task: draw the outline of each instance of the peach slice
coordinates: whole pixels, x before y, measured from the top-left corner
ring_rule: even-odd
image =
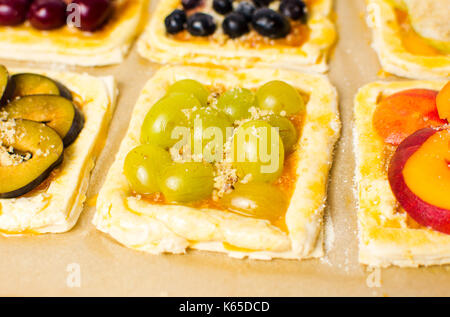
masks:
[[[436,98],[436,102],[438,111],[440,118],[450,120],[450,80],[441,90],[437,96]]]
[[[407,137],[398,147],[391,161],[388,173],[389,182],[394,195],[400,204],[417,223],[450,235],[450,127],[442,127],[437,129],[433,128],[424,128]]]
[[[381,101],[374,113],[373,122],[375,129],[385,142],[394,145],[398,145],[408,136],[418,130],[428,127],[440,127],[448,122],[440,118],[437,110],[436,101],[437,91],[425,89],[412,89],[399,92],[387,97]]]

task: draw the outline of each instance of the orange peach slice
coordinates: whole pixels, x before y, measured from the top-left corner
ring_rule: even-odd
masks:
[[[441,90],[437,96],[436,98],[436,102],[438,111],[440,118],[448,120],[450,120],[450,80]]]
[[[398,148],[391,161],[388,173],[389,181],[394,194],[400,204],[417,223],[430,227],[437,231],[450,234],[450,127],[443,127],[438,129],[430,128],[421,129],[405,139]]]
[[[383,139],[389,144],[398,145],[408,136],[420,129],[427,127],[440,127],[448,122],[440,118],[436,106],[436,101],[437,91],[425,89],[412,89],[399,92],[387,97],[382,100],[375,111],[373,119],[374,128]]]

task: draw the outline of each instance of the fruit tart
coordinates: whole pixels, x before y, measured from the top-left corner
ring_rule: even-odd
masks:
[[[99,230],[109,234],[127,247],[156,254],[165,252],[182,254],[188,249],[195,249],[222,252],[237,258],[271,259],[276,258],[298,259],[322,256],[322,223],[329,169],[332,162],[333,147],[340,130],[336,91],[324,76],[269,69],[254,69],[231,72],[222,70],[182,66],[161,69],[146,84],[134,109],[129,128],[98,197],[94,223]]]
[[[115,103],[116,90],[112,77],[97,78],[86,75],[28,70],[8,70],[0,65],[0,234],[35,234],[68,231],[74,226],[82,210],[90,174],[103,143]]]
[[[367,9],[368,13],[367,22],[373,30],[373,47],[377,52],[384,71],[403,77],[418,79],[436,79],[450,76],[450,4],[448,0],[367,0],[368,5]]]
[[[145,58],[161,63],[182,63],[198,65],[211,64],[218,66],[247,67],[261,66],[280,67],[320,72],[326,71],[328,52],[336,37],[334,26],[330,19],[332,7],[332,0],[216,0],[166,0],[159,3],[154,14],[138,43],[138,51]]]
[[[0,58],[29,61],[59,63],[86,66],[98,66],[121,63],[139,29],[139,25],[146,9],[147,0],[0,0]]]
[[[450,263],[450,124],[450,84],[443,81],[412,81],[408,82],[375,82],[361,88],[355,99],[355,132],[356,174],[358,201],[358,215],[360,246],[359,259],[361,263],[376,266],[387,266],[391,265],[404,266],[435,265]]]

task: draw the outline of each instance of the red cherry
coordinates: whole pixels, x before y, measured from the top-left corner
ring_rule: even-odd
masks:
[[[35,0],[31,6],[28,14],[28,18],[32,26],[37,29],[44,30],[49,30],[59,28],[65,25],[66,21],[66,4],[61,0]]]
[[[113,6],[112,1],[108,0],[73,0],[72,3],[78,5],[75,10],[79,10],[80,18],[80,25],[75,27],[77,27],[84,31],[94,31],[102,27],[111,15],[113,10]]]
[[[0,25],[7,26],[12,26],[21,24],[25,21],[27,12],[29,7],[29,0],[0,0]]]

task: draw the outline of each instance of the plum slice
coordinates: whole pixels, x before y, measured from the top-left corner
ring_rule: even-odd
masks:
[[[0,140],[2,144],[0,162],[0,198],[14,198],[25,194],[33,189],[40,184],[48,177],[52,170],[62,162],[63,158],[63,143],[60,137],[54,130],[42,123],[26,120],[18,119],[16,120],[0,121]]]
[[[12,82],[9,77],[9,74],[6,68],[2,65],[0,65],[0,105],[2,105],[6,103],[12,96],[13,90],[14,92],[13,86],[14,86]]]
[[[60,96],[54,95],[30,95],[15,100],[6,105],[3,110],[8,113],[8,118],[20,118],[44,123],[55,130],[63,140],[65,148],[74,142],[84,125],[84,117],[80,110],[69,100]]]
[[[30,95],[44,94],[55,95],[59,95],[67,99],[72,100],[72,95],[68,88],[59,82],[45,76],[37,74],[29,73],[20,73],[11,76],[11,80],[14,84],[15,88],[14,90],[13,97],[20,97]]]

